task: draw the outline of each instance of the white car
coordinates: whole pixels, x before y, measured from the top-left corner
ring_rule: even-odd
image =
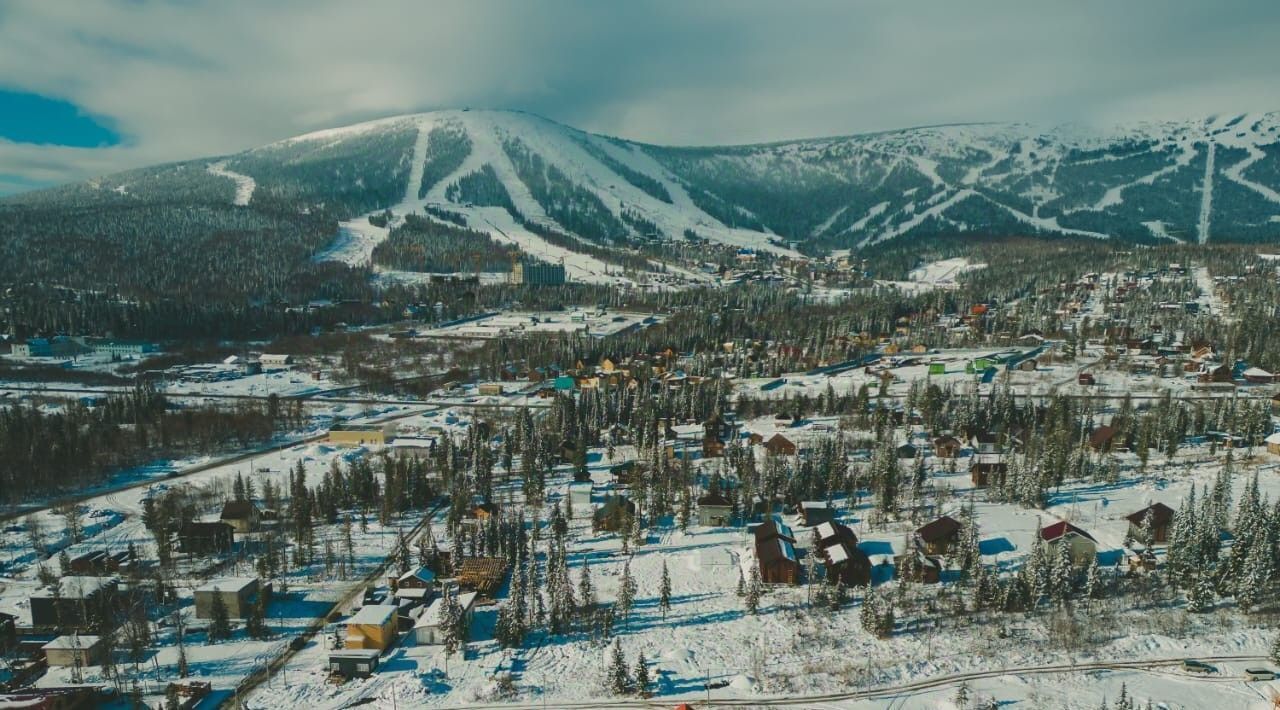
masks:
[[[1247,668],[1244,673],[1246,680],[1251,681],[1262,681],[1275,680],[1277,676],[1276,672],[1267,668]]]

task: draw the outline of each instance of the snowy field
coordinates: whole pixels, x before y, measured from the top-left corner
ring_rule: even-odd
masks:
[[[526,312],[507,312],[435,328],[421,332],[418,337],[435,338],[459,338],[485,340],[503,337],[513,337],[578,332],[597,337],[604,337],[633,329],[645,328],[662,321],[664,316],[654,314],[616,311],[603,311],[574,308],[562,311]]]

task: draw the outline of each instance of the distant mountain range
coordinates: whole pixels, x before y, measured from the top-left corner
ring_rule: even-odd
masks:
[[[236,154],[135,170],[66,186],[12,196],[0,202],[0,215],[72,207],[80,220],[65,221],[59,229],[68,238],[93,239],[95,209],[163,205],[239,209],[263,215],[324,214],[348,224],[344,237],[312,257],[361,262],[386,231],[369,225],[366,215],[390,209],[394,220],[429,206],[463,217],[468,227],[535,250],[541,245],[524,227],[543,224],[597,248],[623,248],[642,240],[699,237],[730,244],[811,251],[863,247],[895,239],[936,235],[1072,235],[1143,243],[1280,241],[1280,113],[1228,116],[1192,121],[1135,124],[1104,131],[1075,126],[1040,127],[1023,124],[978,124],[925,127],[854,136],[723,147],[663,147],[586,133],[531,114],[464,110],[401,116],[307,134]]]

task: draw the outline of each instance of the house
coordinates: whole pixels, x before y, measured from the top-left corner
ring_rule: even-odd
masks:
[[[221,521],[231,526],[236,533],[244,534],[256,530],[260,521],[260,513],[253,501],[243,500],[233,500],[225,503],[220,516]]]
[[[973,436],[971,442],[971,446],[976,453],[981,454],[997,454],[1001,452],[998,435],[992,432],[983,432]]]
[[[415,621],[413,629],[414,640],[417,645],[436,645],[444,642],[443,624],[443,614],[445,598],[441,597],[434,600]],[[464,592],[457,595],[455,599],[462,610],[465,624],[469,626],[473,622],[475,602],[478,596],[476,592]]]
[[[387,427],[380,425],[338,425],[331,428],[326,436],[325,443],[335,446],[348,447],[373,446],[381,446],[385,445],[394,438],[389,432]]]
[[[1039,533],[1042,540],[1052,547],[1065,544],[1069,546],[1070,557],[1074,565],[1084,566],[1091,560],[1096,559],[1097,549],[1097,544],[1095,539],[1085,531],[1065,521],[1059,521],[1041,529]]]
[[[103,650],[101,637],[94,635],[84,635],[76,634],[59,636],[41,647],[49,666],[62,666],[67,667],[76,666],[82,668],[100,664]]]
[[[940,582],[941,562],[938,558],[928,556],[924,551],[914,547],[903,554],[894,556],[894,575],[900,579],[925,584],[934,584]]]
[[[857,537],[849,527],[837,522],[829,522],[818,525],[815,530],[818,536],[818,549],[809,552],[818,555],[824,566],[827,580],[836,579],[847,587],[862,586],[870,583],[871,564],[868,556],[857,547]]]
[[[994,483],[998,485],[1002,484],[1007,473],[1007,463],[1002,460],[1000,454],[976,454],[971,458],[970,471],[972,485],[976,487],[985,487]]]
[[[1196,380],[1200,383],[1228,383],[1232,381],[1232,369],[1225,364],[1213,365],[1208,365],[1203,366]]]
[[[607,497],[601,507],[593,512],[593,531],[619,532],[623,530],[625,525],[635,516],[636,508],[635,503],[620,495],[612,495]]]
[[[776,518],[772,518],[754,529],[756,557],[762,579],[768,583],[799,584],[800,567],[794,545],[795,540],[789,527],[782,523]]]
[[[1272,384],[1275,380],[1275,376],[1271,373],[1261,368],[1255,367],[1251,367],[1243,371],[1242,376],[1245,381],[1251,384]]]
[[[791,456],[796,454],[798,449],[795,443],[780,433],[777,433],[764,443],[764,447],[770,454],[779,455]]]
[[[1138,539],[1145,520],[1150,516],[1151,543],[1167,543],[1169,530],[1175,511],[1164,503],[1156,502],[1126,517],[1129,524],[1129,536]]]
[[[183,525],[178,531],[178,543],[180,552],[191,554],[215,554],[228,552],[232,549],[234,542],[234,534],[235,528],[230,524],[219,521],[210,522],[190,522]]]
[[[569,484],[568,489],[570,504],[575,512],[575,516],[581,516],[590,509],[592,499],[593,483],[589,480],[577,481]]]
[[[328,658],[328,662],[330,673],[347,678],[367,678],[377,671],[380,662],[381,650],[372,648],[370,649],[343,649],[331,651]]]
[[[265,602],[270,600],[271,590],[270,582],[263,586],[255,576],[244,578],[221,578],[210,581],[195,589],[194,594],[196,617],[202,619],[212,619],[215,599],[221,599],[229,618],[241,619],[249,617],[252,610],[257,603],[259,594],[266,594]]]
[[[732,518],[732,504],[730,500],[718,492],[711,492],[697,499],[699,525],[710,527],[720,527],[729,525]]]
[[[77,576],[70,575],[59,578],[56,589],[44,588],[31,595],[30,602],[32,626],[64,629],[87,628],[94,626],[97,621],[111,616],[119,586],[118,580],[112,577]]]
[[[948,516],[944,515],[919,528],[915,532],[915,541],[926,554],[933,555],[940,555],[947,554],[959,539],[962,526],[959,522]]]
[[[1113,427],[1108,425],[1103,425],[1096,428],[1090,433],[1088,443],[1090,447],[1097,451],[1105,452],[1110,451],[1115,445],[1117,436],[1120,432]]]
[[[465,525],[476,527],[482,525],[487,524],[490,519],[498,515],[500,511],[500,507],[495,503],[490,501],[477,503],[473,505],[466,512],[461,522]]]
[[[346,649],[372,649],[383,651],[393,644],[397,638],[398,618],[398,607],[394,605],[365,605],[346,622],[346,636],[344,645]]]
[[[955,437],[950,435],[945,435],[933,439],[933,449],[934,455],[940,458],[946,458],[950,459],[958,457],[963,447],[961,441]]]
[[[800,512],[803,518],[805,526],[812,527],[823,523],[827,523],[833,521],[835,517],[835,511],[829,504],[824,501],[804,501],[799,504]]]
[[[281,354],[263,353],[257,358],[263,367],[283,367],[292,365],[295,362],[293,356],[288,354]]]
[[[1264,441],[1268,452],[1273,454],[1280,455],[1280,432],[1276,432],[1268,436]]]
[[[390,585],[394,590],[417,589],[432,590],[436,585],[436,575],[429,567],[421,566],[389,580]]]
[[[905,443],[896,447],[896,454],[898,459],[914,459],[917,455],[917,449],[913,444]]]
[[[97,550],[78,555],[69,560],[70,568],[67,572],[82,575],[107,575],[130,570],[135,564],[134,554],[129,550],[123,550],[112,552],[105,550]]]
[[[792,542],[782,537],[771,537],[763,540],[757,539],[755,547],[756,556],[762,581],[766,583],[795,585],[799,583],[800,575],[800,567],[796,551]]]

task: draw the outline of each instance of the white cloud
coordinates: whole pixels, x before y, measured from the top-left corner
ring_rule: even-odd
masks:
[[[79,0],[73,3],[33,0],[0,6],[0,84],[63,98],[115,120],[127,144],[99,151],[0,144],[0,172],[39,182],[57,182],[157,162],[228,153],[318,128],[412,110],[466,106],[527,109],[590,130],[667,143],[728,143],[857,132],[940,122],[985,120],[1112,121],[1280,108],[1274,53],[1280,5],[1269,0],[1204,3],[1170,1],[1046,3],[911,1],[889,3],[641,2],[360,2],[316,0],[263,3]]]

